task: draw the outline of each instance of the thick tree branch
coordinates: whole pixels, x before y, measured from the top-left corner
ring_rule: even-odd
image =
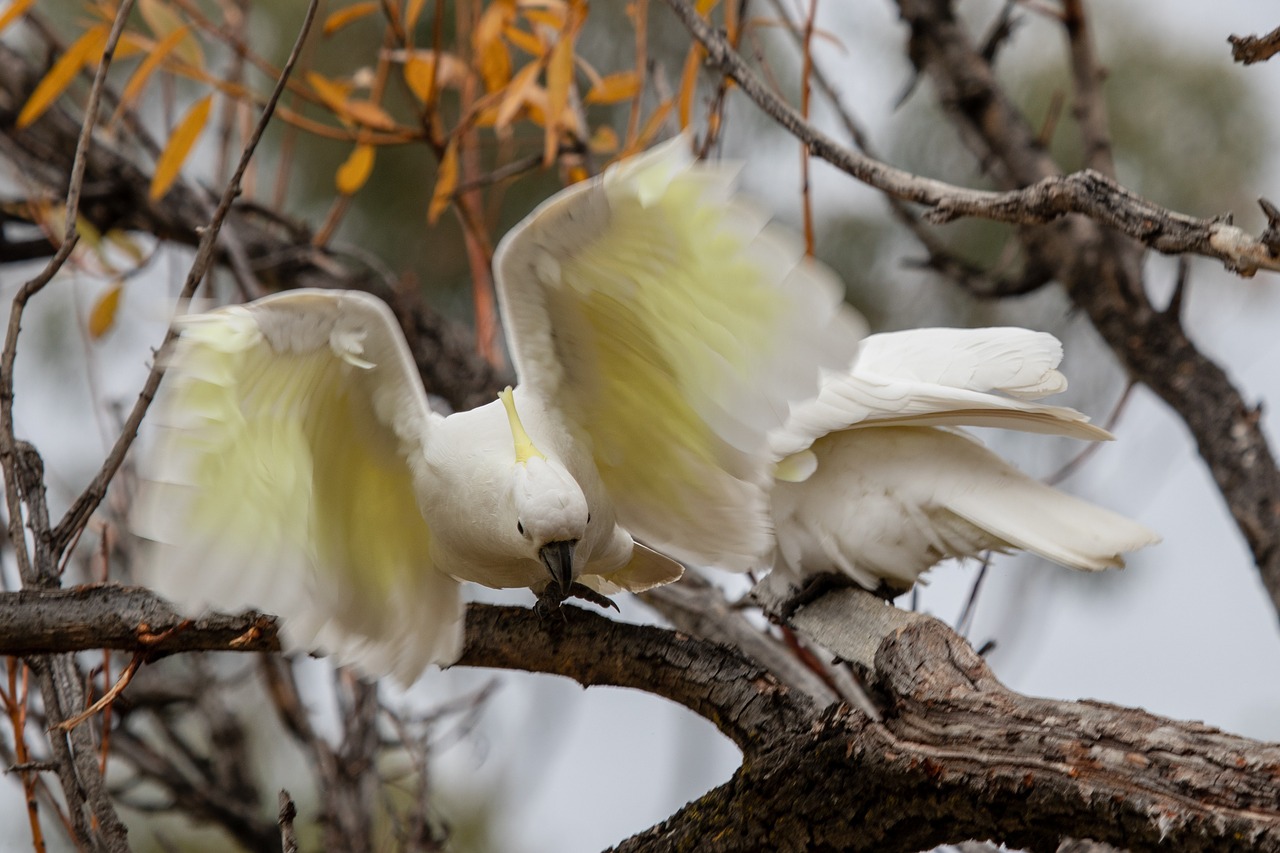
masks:
[[[474,605],[468,609],[466,650],[460,664],[561,674],[581,682],[638,688],[673,700],[712,721],[744,749],[744,765],[734,779],[654,829],[621,845],[624,850],[676,850],[701,838],[702,849],[774,848],[909,851],[973,837],[992,837],[1033,849],[1054,849],[1061,835],[1082,834],[1132,850],[1252,850],[1280,848],[1280,805],[1273,794],[1280,781],[1280,747],[1114,705],[1034,699],[1009,692],[963,640],[935,619],[898,610],[859,590],[830,594],[792,616],[793,628],[862,669],[886,713],[883,725],[839,705],[822,710],[733,650],[663,629],[623,624],[569,607],[564,623],[543,621],[528,609]],[[149,591],[109,585],[0,594],[0,656],[106,647],[160,653],[182,650],[271,650],[277,647],[274,618],[253,614],[184,621]]]

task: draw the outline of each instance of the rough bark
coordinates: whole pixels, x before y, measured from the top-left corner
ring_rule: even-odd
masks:
[[[884,715],[882,724],[839,704],[820,707],[735,650],[660,628],[624,624],[569,607],[563,620],[542,621],[529,609],[475,605],[468,609],[466,650],[459,664],[560,674],[583,683],[633,687],[673,700],[714,723],[743,750],[743,765],[733,779],[652,829],[621,844],[619,850],[735,849],[913,851],[944,843],[991,837],[1032,850],[1055,850],[1064,836],[1083,835],[1130,850],[1176,849],[1189,851],[1280,850],[1280,745],[1250,741],[1198,723],[1180,722],[1104,703],[1058,701],[1021,696],[1005,688],[962,638],[933,618],[901,611],[858,589],[831,593],[789,617],[795,631],[836,653],[862,672]],[[107,647],[164,654],[181,649],[271,650],[277,647],[274,619],[251,613],[186,622],[146,590],[109,585],[0,594],[0,654],[28,654],[37,641],[44,652]],[[782,593],[765,590],[764,599],[774,607]]]

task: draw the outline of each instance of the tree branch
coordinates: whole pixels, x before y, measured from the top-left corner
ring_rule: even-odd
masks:
[[[1273,795],[1280,776],[1280,747],[1225,734],[1198,723],[1183,723],[1104,703],[1045,700],[1021,696],[1003,687],[963,639],[935,619],[898,610],[858,589],[829,594],[791,617],[794,629],[862,669],[886,713],[883,725],[839,705],[821,709],[733,650],[663,629],[614,622],[598,614],[567,608],[564,622],[543,621],[529,609],[478,605],[468,607],[466,648],[460,664],[561,674],[584,684],[631,687],[668,698],[712,721],[744,750],[744,764],[733,780],[653,829],[620,845],[622,850],[676,850],[701,838],[702,849],[774,848],[909,851],[975,837],[990,837],[1034,849],[1056,848],[1058,837],[1077,833],[1133,850],[1235,851],[1280,848],[1280,806]],[[0,655],[110,647],[158,654],[184,650],[273,650],[278,646],[275,619],[260,614],[214,615],[188,623],[148,590],[107,585],[0,593]]]
[[[1227,39],[1232,46],[1232,56],[1234,61],[1247,65],[1268,60],[1280,50],[1280,27],[1263,36],[1242,36],[1232,35]]]
[[[1046,173],[1039,176],[1037,185],[1006,193],[973,190],[918,176],[842,146],[812,125],[764,84],[718,32],[685,0],[665,0],[696,39],[706,48],[709,60],[737,82],[746,95],[790,133],[809,146],[811,152],[863,182],[897,198],[934,208],[926,218],[945,223],[965,215],[1018,224],[1042,224],[1074,212],[1089,216],[1164,254],[1189,253],[1215,258],[1232,270],[1248,277],[1261,269],[1280,271],[1280,255],[1259,239],[1221,219],[1201,219],[1167,210],[1128,191],[1098,173],[1087,170],[1067,176]]]

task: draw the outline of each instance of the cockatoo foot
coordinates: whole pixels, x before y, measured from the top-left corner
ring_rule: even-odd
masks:
[[[783,619],[790,619],[801,609],[832,592],[860,586],[846,574],[835,572],[823,572],[806,577],[801,585],[783,605],[779,612]]]
[[[547,585],[539,595],[534,607],[535,612],[540,618],[545,619],[560,612],[562,604],[569,598],[578,598],[604,609],[619,611],[617,604],[611,599],[580,583],[573,583],[566,592],[554,581]]]

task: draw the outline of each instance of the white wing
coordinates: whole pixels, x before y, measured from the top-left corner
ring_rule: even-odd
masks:
[[[154,589],[189,611],[254,607],[283,617],[283,641],[293,650],[323,650],[376,676],[390,672],[408,684],[431,662],[451,663],[461,651],[462,609],[456,582],[429,564],[430,533],[417,507],[412,472],[434,420],[398,325],[381,300],[356,292],[300,290],[183,319],[151,422],[159,428],[155,450],[144,462],[144,481],[132,522],[137,533],[155,542],[144,575]]]
[[[621,523],[640,539],[685,561],[741,570],[758,566],[772,539],[766,498],[771,462],[765,435],[785,422],[790,404],[816,394],[820,365],[847,364],[856,340],[841,314],[842,285],[828,269],[804,257],[800,245],[734,192],[735,169],[692,162],[688,137],[680,137],[562,194],[537,209],[504,239],[495,257],[499,296],[520,381],[559,408],[568,428],[588,444]]]
[[[838,430],[896,425],[967,426],[996,427],[1094,440],[1110,440],[1110,433],[1089,423],[1088,417],[1073,409],[1028,401],[1066,389],[1066,378],[1056,369],[1062,358],[1062,345],[1053,335],[1016,328],[980,329],[924,329],[868,336],[860,344],[852,369],[826,375],[820,395],[794,409],[788,425],[770,436],[771,446],[779,460],[803,450],[819,437]]]
[[[803,483],[779,483],[773,494],[781,568],[797,576],[822,571],[841,571],[871,590],[883,579],[898,588],[908,587],[927,569],[943,558],[975,556],[986,549],[1023,549],[1070,568],[1089,570],[1123,566],[1123,553],[1157,542],[1159,537],[1138,523],[1048,487],[1013,468],[969,436],[951,430],[926,427],[889,427],[836,432],[813,443],[817,471]]]

